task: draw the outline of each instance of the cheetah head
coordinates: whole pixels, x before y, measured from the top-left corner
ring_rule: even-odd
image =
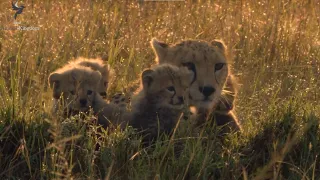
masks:
[[[226,48],[225,44],[221,41],[215,40],[209,43],[209,42],[197,40],[186,40],[174,45],[170,45],[159,41],[155,39],[151,40],[151,45],[155,53],[157,62],[160,64],[167,63],[172,64],[178,66],[183,66],[187,67],[194,72],[195,75],[190,87],[189,92],[190,104],[198,108],[211,109],[217,105],[227,78],[229,71],[226,55]]]
[[[102,59],[98,58],[94,59],[90,59],[82,57],[79,57],[73,61],[69,62],[69,65],[78,65],[82,66],[89,67],[92,69],[101,73],[101,79],[97,88],[97,92],[99,92],[99,94],[105,98],[107,95],[106,91],[108,87],[110,74],[112,70],[111,69],[109,65],[104,63]]]
[[[178,67],[171,65],[167,64],[163,64],[151,69],[147,69],[143,71],[141,78],[142,86],[147,99],[151,102],[157,104],[168,105],[175,108],[182,108],[184,105],[187,93],[187,90],[194,76],[193,72],[184,67]]]
[[[72,66],[68,66],[50,74],[49,79],[49,83],[53,90],[53,97],[56,99],[61,99],[63,102],[65,107],[74,110],[83,112],[88,110],[92,105],[94,99],[95,93],[99,84],[101,77],[100,71],[95,71],[87,67],[76,66],[70,67]]]

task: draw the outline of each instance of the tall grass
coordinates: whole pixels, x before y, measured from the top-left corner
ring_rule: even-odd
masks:
[[[290,1],[170,1],[166,2],[132,1],[49,1],[26,0],[20,3],[26,6],[22,14],[16,19],[24,26],[40,27],[39,31],[23,31],[3,30],[14,25],[10,1],[0,3],[0,136],[0,178],[45,179],[75,178],[90,179],[104,178],[111,179],[295,179],[317,179],[320,175],[320,165],[318,157],[320,150],[320,136],[319,127],[320,107],[319,103],[320,47],[320,6],[317,0],[303,1],[294,0]],[[187,122],[181,122],[173,139],[164,138],[152,147],[144,149],[139,143],[139,137],[131,136],[132,130],[110,132],[98,130],[97,126],[91,124],[91,116],[84,122],[76,122],[77,117],[62,122],[50,115],[51,101],[51,93],[47,83],[48,74],[75,57],[81,56],[90,57],[103,56],[115,70],[115,78],[109,90],[109,94],[126,89],[127,84],[137,79],[143,69],[155,63],[154,56],[149,44],[152,37],[171,43],[190,38],[208,40],[223,39],[228,46],[228,51],[235,74],[239,78],[240,90],[237,100],[236,111],[243,125],[243,133],[229,135],[223,139],[217,136],[218,129],[208,127],[204,129],[192,129]],[[75,128],[66,134],[61,127],[66,124]],[[100,143],[100,150],[95,146]]]

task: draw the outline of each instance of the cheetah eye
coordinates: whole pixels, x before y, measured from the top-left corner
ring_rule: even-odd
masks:
[[[75,95],[75,91],[73,90],[72,90],[69,92],[73,95]]]
[[[174,86],[171,86],[166,88],[168,89],[166,90],[171,91],[175,91],[175,90]]]
[[[215,64],[215,71],[221,70],[225,64],[223,63],[219,63]]]
[[[93,91],[89,90],[87,91],[87,95],[91,95]]]

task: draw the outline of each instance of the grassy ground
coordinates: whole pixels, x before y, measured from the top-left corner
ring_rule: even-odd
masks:
[[[319,79],[320,73],[320,4],[317,0],[303,1],[253,1],[189,1],[163,2],[80,0],[70,1],[27,0],[18,3],[27,6],[17,20],[24,26],[40,27],[39,31],[16,31],[3,29],[15,27],[10,1],[1,1],[0,6],[0,135],[0,179],[59,179],[63,178],[86,179],[106,178],[111,179],[306,179],[320,179],[320,129],[319,125],[320,109]],[[192,129],[182,122],[172,139],[165,138],[151,148],[142,148],[137,137],[128,136],[133,132],[130,128],[123,132],[101,132],[97,135],[97,127],[83,122],[76,124],[73,132],[64,132],[61,126],[74,120],[62,122],[50,116],[51,99],[47,81],[48,74],[72,58],[79,56],[92,57],[101,56],[108,58],[108,62],[116,71],[116,77],[108,92],[123,91],[128,83],[138,78],[140,72],[154,63],[154,56],[149,44],[152,37],[171,43],[188,38],[210,40],[216,38],[224,40],[229,48],[230,58],[240,85],[236,111],[243,125],[243,134],[231,134],[222,139],[217,136],[217,129]],[[175,155],[173,149],[174,145],[179,146],[180,156]],[[100,142],[100,150],[95,152],[96,142]],[[74,135],[67,139],[65,134]]]

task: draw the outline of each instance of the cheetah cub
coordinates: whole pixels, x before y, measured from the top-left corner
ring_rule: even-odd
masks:
[[[69,65],[78,65],[88,67],[92,69],[92,70],[99,71],[101,74],[101,79],[97,88],[98,93],[105,99],[107,98],[107,90],[109,85],[110,79],[112,82],[113,78],[113,69],[107,64],[105,64],[101,58],[91,59],[80,57],[73,61],[69,62]],[[129,101],[129,97],[125,97],[123,94],[119,93],[110,98],[110,104],[113,104],[118,106],[121,108],[125,109],[127,106]]]
[[[183,111],[187,88],[188,88],[194,76],[193,72],[184,67],[178,67],[167,64],[159,65],[151,69],[144,70],[141,77],[142,88],[133,99],[132,104],[132,110],[129,117],[125,117],[129,120],[128,124],[143,134],[143,142],[147,143],[157,139],[158,135],[163,133],[170,134]]]
[[[53,109],[53,113],[57,114],[60,109],[63,113],[63,117],[68,117],[82,112],[86,113],[92,108],[94,113],[98,118],[98,124],[102,125],[105,128],[109,126],[110,122],[113,124],[118,124],[117,119],[120,113],[121,109],[116,105],[107,103],[100,94],[98,90],[101,77],[101,73],[99,71],[95,71],[88,67],[80,66],[76,64],[72,64],[63,67],[50,74],[49,79],[49,83],[53,90],[54,104]]]
[[[74,65],[85,66],[83,67],[88,67],[95,71],[99,71],[101,74],[101,79],[97,88],[97,90],[101,96],[105,98],[107,97],[107,93],[106,91],[108,88],[110,76],[112,74],[112,70],[108,64],[105,64],[101,58],[92,59],[90,58],[78,57],[78,58],[74,60],[69,62],[68,64],[72,66]]]
[[[99,81],[96,81],[97,85],[96,89],[104,98],[107,94],[106,93],[106,89],[108,88],[108,84],[109,76],[111,70],[109,66],[102,63],[104,62],[100,59],[88,59],[80,57],[73,61],[71,61],[66,65],[52,73],[51,74],[50,76],[54,74],[62,74],[61,78],[57,79],[53,79],[56,78],[55,76],[49,77],[49,84],[50,84],[53,91],[53,98],[57,100],[58,99],[59,99],[62,93],[66,89],[68,89],[69,83],[73,83],[74,79],[63,79],[70,75],[70,74],[73,70],[75,75],[76,74],[78,73],[76,71],[90,72],[90,69],[94,71],[99,71],[101,76]]]
[[[87,111],[92,104],[93,97],[93,92],[97,91],[99,81],[100,83],[101,76],[100,72],[94,71],[90,68],[76,65],[69,65],[61,68],[50,74],[48,79],[50,86],[53,90],[53,102],[54,100],[53,112],[54,114],[58,112],[58,110],[62,110],[64,112],[64,116],[68,117],[69,116],[74,114],[80,111]]]

